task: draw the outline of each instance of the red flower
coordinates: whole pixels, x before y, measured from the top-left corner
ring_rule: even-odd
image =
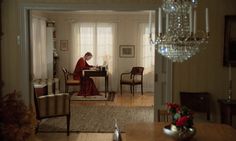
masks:
[[[180,106],[178,104],[172,103],[167,103],[167,108],[168,106],[169,112],[172,112],[170,113],[174,114],[180,111]]]
[[[179,107],[179,105],[174,103],[167,103],[167,107],[171,109],[178,109]]]
[[[176,124],[176,126],[182,126],[186,125],[186,124],[189,119],[189,117],[187,116],[182,116],[184,117],[179,117],[181,118],[177,119]]]
[[[185,106],[181,106],[177,104],[173,103],[166,103],[169,113],[172,115],[172,124],[176,125],[178,127],[184,127],[189,128],[193,126],[193,112]]]

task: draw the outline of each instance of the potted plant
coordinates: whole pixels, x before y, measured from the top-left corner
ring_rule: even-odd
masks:
[[[163,129],[164,133],[173,138],[176,140],[182,141],[183,140],[188,140],[194,136],[196,132],[196,130],[193,126],[193,112],[189,109],[187,107],[178,105],[178,104],[171,103],[167,103],[168,110],[172,117],[172,121],[170,125],[165,126]]]
[[[31,107],[31,109],[27,107],[21,98],[20,94],[15,91],[12,93],[10,93],[0,97],[0,135],[1,141],[23,141],[27,140],[34,131],[36,123],[35,115]]]

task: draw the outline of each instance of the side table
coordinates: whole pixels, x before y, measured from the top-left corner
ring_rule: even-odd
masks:
[[[221,123],[223,123],[228,124],[232,126],[232,115],[236,115],[236,100],[231,100],[229,101],[225,99],[218,99],[218,102],[220,107],[220,111]]]

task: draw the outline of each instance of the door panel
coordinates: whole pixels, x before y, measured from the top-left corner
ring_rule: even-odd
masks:
[[[155,54],[155,84],[154,107],[154,118],[156,122],[157,120],[157,110],[165,108],[165,104],[168,102],[172,102],[172,61],[164,57],[160,54],[158,52],[158,48],[157,50],[158,45],[156,45]],[[157,24],[158,19],[157,15],[158,11],[156,11],[156,25],[156,34],[158,28]]]

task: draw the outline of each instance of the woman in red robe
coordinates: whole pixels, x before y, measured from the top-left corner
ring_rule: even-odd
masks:
[[[83,56],[85,57],[81,57],[78,61],[75,68],[74,73],[74,79],[76,80],[80,80],[81,84],[80,89],[80,93],[79,91],[78,95],[83,96],[88,96],[99,95],[99,93],[96,87],[92,78],[82,76],[82,70],[88,69],[94,66],[89,65],[86,61],[90,60],[92,58],[92,54],[89,52],[88,52]]]

